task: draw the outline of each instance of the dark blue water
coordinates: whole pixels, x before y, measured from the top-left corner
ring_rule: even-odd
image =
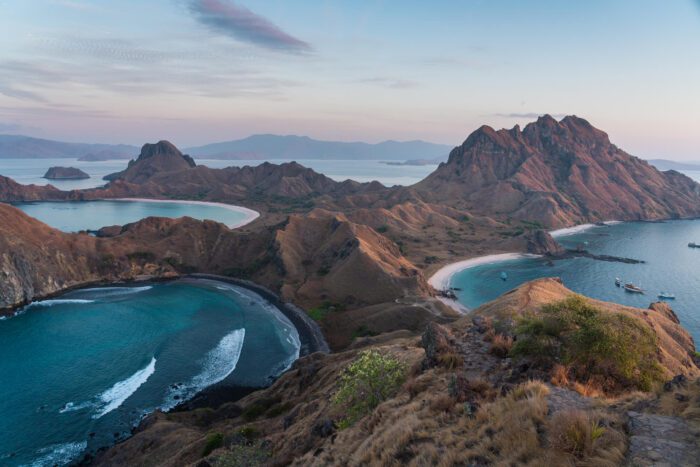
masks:
[[[158,408],[168,409],[206,387],[221,382],[247,386],[264,386],[299,357],[299,336],[292,324],[274,307],[252,292],[224,283],[205,280],[182,280],[153,286],[85,289],[27,307],[22,314],[0,321],[0,465],[49,465],[65,463],[97,448],[113,443],[116,435],[121,438],[146,414]]]
[[[37,202],[15,203],[14,205],[29,215],[53,227],[66,232],[76,232],[82,230],[96,230],[104,226],[128,224],[150,216],[177,218],[187,216],[202,220],[206,219],[218,221],[232,228],[241,225],[249,220],[252,212],[238,207],[229,205],[158,201],[134,201],[98,200],[100,201]]]
[[[451,281],[451,286],[462,288],[457,294],[459,301],[469,308],[474,308],[525,282],[542,277],[560,277],[566,286],[574,291],[594,298],[626,305],[645,308],[652,302],[658,300],[657,295],[660,291],[674,292],[677,298],[669,301],[684,327],[690,331],[696,341],[700,341],[700,249],[690,249],[687,245],[690,241],[700,243],[700,220],[658,223],[625,223],[602,227],[594,227],[583,232],[557,238],[561,243],[568,247],[584,244],[586,249],[597,254],[605,254],[644,260],[646,264],[631,264],[606,262],[583,258],[555,261],[553,266],[548,266],[544,259],[521,259],[479,266],[462,271],[454,275]],[[640,285],[645,291],[644,295],[631,294],[614,285],[615,277]],[[502,270],[508,273],[508,281],[502,281],[499,277]]]

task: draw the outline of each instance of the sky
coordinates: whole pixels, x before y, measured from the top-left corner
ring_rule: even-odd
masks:
[[[233,139],[260,133],[295,134],[340,141],[422,140],[457,145],[483,123],[499,128],[526,123],[547,112],[557,118],[574,113],[607,132],[615,144],[640,157],[700,161],[700,0],[462,0],[267,1],[235,0],[0,0],[0,132],[71,141],[141,144],[166,138],[183,147]]]

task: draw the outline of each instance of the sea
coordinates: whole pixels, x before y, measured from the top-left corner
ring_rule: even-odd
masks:
[[[101,179],[105,175],[123,170],[129,161],[117,160],[90,162],[67,158],[56,159],[0,159],[0,174],[9,177],[22,184],[53,185],[62,190],[93,188],[108,183]],[[378,160],[312,160],[296,159],[297,162],[337,181],[350,179],[361,182],[378,181],[386,186],[403,185],[411,185],[421,180],[437,168],[436,164],[416,166],[412,165],[390,165]],[[83,180],[47,180],[42,178],[48,168],[54,166],[65,166],[78,168],[89,174],[91,178]],[[213,168],[256,166],[265,162],[260,160],[238,160],[234,161],[205,159],[196,159],[196,163]],[[276,164],[293,161],[291,159],[270,161]]]
[[[682,325],[689,331],[696,341],[700,342],[700,249],[689,248],[688,244],[692,242],[700,243],[700,220],[678,220],[662,222],[628,222],[602,226],[593,226],[557,237],[558,241],[568,248],[582,247],[594,254],[622,257],[640,260],[645,263],[635,264],[604,261],[581,257],[550,262],[543,258],[525,258],[480,265],[460,271],[451,277],[450,286],[462,289],[456,292],[459,302],[468,308],[473,309],[530,280],[546,277],[560,277],[565,286],[578,293],[598,299],[646,309],[653,302],[661,299],[657,296],[662,292],[675,293],[676,299],[667,301],[679,318]],[[644,294],[630,293],[615,285],[615,278],[619,278],[625,283],[632,283],[644,289]],[[503,271],[507,274],[507,280],[501,280],[500,276]]]
[[[278,309],[251,291],[219,281],[184,279],[173,282],[133,286],[89,288],[70,292],[57,298],[33,303],[14,316],[0,320],[0,434],[0,466],[34,465],[39,466],[64,465],[128,436],[132,428],[147,414],[157,409],[168,410],[205,388],[217,384],[256,387],[267,385],[299,357],[300,339],[295,327]]]

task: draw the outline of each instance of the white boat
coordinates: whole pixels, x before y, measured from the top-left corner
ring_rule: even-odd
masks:
[[[506,281],[508,278],[508,276],[506,272],[504,271],[505,272],[501,272],[500,277],[503,281]]]
[[[644,290],[642,288],[631,283],[625,283],[624,288],[627,292],[643,294]]]
[[[615,279],[615,284],[617,287],[621,287],[622,283],[621,279],[619,277]]]
[[[673,300],[676,298],[675,294],[663,291],[662,291],[658,294],[658,298],[661,299]]]

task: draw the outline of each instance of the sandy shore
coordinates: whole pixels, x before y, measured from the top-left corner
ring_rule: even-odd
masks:
[[[444,290],[450,288],[451,279],[455,274],[466,269],[486,264],[492,264],[505,261],[529,258],[537,258],[539,255],[520,253],[503,253],[483,256],[469,259],[449,264],[440,269],[431,276],[428,282],[431,286],[437,290]],[[439,299],[459,313],[465,313],[470,310],[459,302],[443,297]]]
[[[594,227],[599,227],[598,224],[583,224],[571,227],[565,228],[549,231],[549,234],[554,238],[570,235],[582,232]],[[623,222],[621,221],[612,220],[603,222],[601,223],[607,226],[618,224]]]
[[[141,202],[150,202],[167,203],[186,204],[218,207],[245,214],[246,217],[242,220],[236,223],[230,224],[226,224],[230,229],[238,228],[248,224],[260,216],[258,212],[245,207],[239,206],[216,202],[183,200],[161,199],[139,198],[110,198],[105,201],[118,201]],[[211,219],[215,221],[217,219]]]

